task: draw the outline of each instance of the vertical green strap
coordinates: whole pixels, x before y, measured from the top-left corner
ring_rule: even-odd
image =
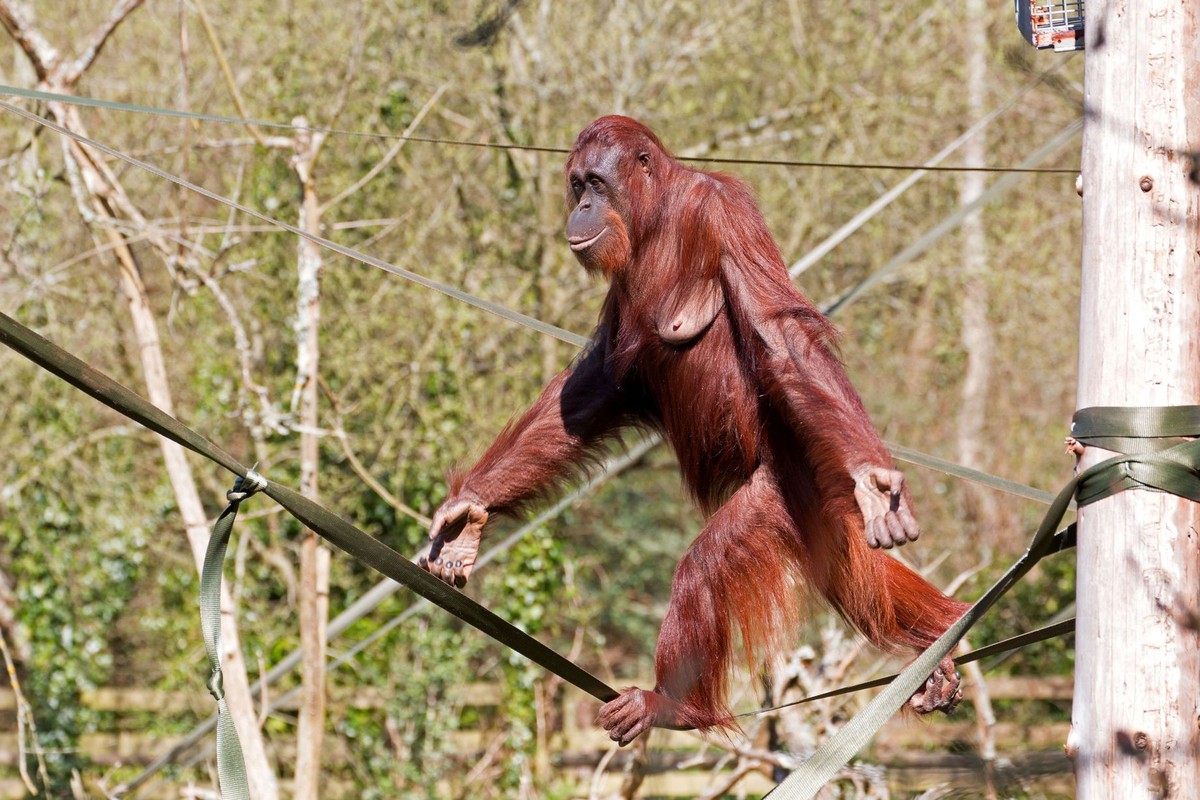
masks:
[[[238,477],[227,495],[229,504],[217,519],[209,541],[202,570],[200,591],[201,628],[210,668],[208,688],[216,700],[218,709],[217,732],[217,764],[221,795],[226,800],[249,800],[248,782],[241,747],[224,694],[221,664],[221,586],[223,561],[240,502],[251,495],[267,487],[267,481],[251,468],[245,478]]]

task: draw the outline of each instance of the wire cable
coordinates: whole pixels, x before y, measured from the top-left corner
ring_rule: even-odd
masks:
[[[440,282],[316,235],[252,209],[198,185],[65,128],[50,120],[0,100],[0,107],[109,155],[248,215],[314,242],[339,254],[378,268],[482,309],[523,326],[580,347],[587,345],[587,338],[473,295],[450,285]],[[902,447],[904,460],[1041,502],[1046,502],[1044,493],[1038,490],[908,449]],[[863,281],[849,293],[830,306],[821,309],[827,316],[833,316],[859,297],[872,284],[900,266],[897,257]],[[944,223],[932,232],[940,235],[950,228]],[[950,218],[959,222],[964,215],[961,210]],[[928,234],[921,239],[928,246],[931,242]],[[1017,177],[1007,176],[1006,187]]]
[[[789,268],[789,275],[794,279],[804,273],[909,189],[930,171],[1003,114],[1071,59],[1055,60],[1054,65],[1029,82],[1004,102],[982,117],[960,135],[927,160],[921,169],[914,171],[884,193],[809,251]]]
[[[569,153],[571,148],[468,140],[377,132],[369,132],[318,126],[298,126],[293,124],[212,114],[98,99],[16,87],[0,84],[0,95],[156,116],[293,131],[306,131],[334,135],[385,140],[403,140],[418,143],[463,147],[563,154]],[[680,161],[714,164],[855,170],[967,172],[1002,173],[1077,174],[1078,168],[936,166],[929,165],[861,162],[836,162],[804,160],[696,156],[692,157],[678,157]]]
[[[262,213],[214,192],[68,129],[50,120],[0,100],[0,108],[50,129],[75,141],[151,173],[156,176],[197,193],[209,199],[237,210],[247,215],[273,225],[349,258],[378,268],[536,331],[580,347],[587,344],[587,338],[471,294],[448,284],[435,280],[316,235]]]

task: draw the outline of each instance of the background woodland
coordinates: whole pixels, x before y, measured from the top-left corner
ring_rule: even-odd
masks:
[[[1046,72],[1050,73],[946,163],[1014,167],[1080,116],[1082,58],[1033,51],[1014,28],[1011,4],[786,0],[707,2],[443,2],[263,0],[0,0],[0,83],[132,103],[378,134],[561,148],[594,116],[616,112],[642,119],[677,155],[834,163],[844,167],[719,164],[751,185],[788,262],[792,264],[910,173],[861,165],[920,164]],[[179,418],[274,479],[304,489],[398,551],[416,554],[452,463],[469,459],[575,355],[575,348],[360,263],[302,246],[292,236],[118,161],[66,145],[58,135],[0,110],[0,308],[141,394],[166,388]],[[196,603],[199,579],[187,536],[202,542],[232,477],[194,456],[171,467],[153,436],[6,350],[0,359],[0,630],[25,702],[0,711],[8,783],[20,797],[19,762],[42,797],[105,797],[143,766],[84,746],[94,734],[114,728],[113,712],[83,699],[99,687],[191,693],[190,707],[143,714],[125,728],[173,742],[211,712]],[[1061,444],[1074,406],[1080,215],[1073,174],[1021,174],[1007,193],[836,314],[844,359],[884,439],[1054,492],[1072,471]],[[562,154],[241,126],[16,100],[11,101],[264,213],[580,334],[593,326],[606,287],[582,271],[563,240]],[[602,797],[596,762],[568,763],[553,739],[563,726],[560,682],[440,613],[426,611],[384,631],[414,600],[402,589],[329,643],[332,658],[380,631],[378,640],[323,677],[328,700],[305,730],[305,705],[261,715],[261,746],[279,797]],[[478,572],[469,591],[486,605],[620,687],[648,674],[674,563],[703,521],[684,496],[672,455],[660,446]],[[251,686],[328,613],[333,618],[377,583],[378,575],[338,552],[326,563],[299,524],[263,497],[244,503],[226,573]],[[925,536],[902,555],[970,600],[1023,550],[1041,507],[908,464]],[[931,172],[797,279],[805,294],[823,304],[865,279],[1001,175]],[[808,751],[862,702],[851,696],[751,724],[719,775],[768,775]],[[803,694],[878,674],[888,665],[814,606],[793,660],[774,677]],[[978,645],[1053,620],[1074,598],[1071,557],[1044,562],[970,637]],[[201,796],[211,785],[211,738],[145,787],[144,796]],[[1070,675],[1070,640],[1041,644],[992,666],[989,677]],[[652,797],[638,779],[667,752],[653,739],[629,757],[595,745],[619,795]],[[895,797],[884,757],[868,755],[833,791],[844,797]],[[1069,703],[995,704],[995,718],[1068,719]],[[746,676],[738,708],[753,709],[767,699],[761,682]],[[1074,168],[1077,136],[1040,166]],[[147,374],[150,332],[157,331],[163,375]],[[1039,788],[993,781],[988,791],[1042,796]],[[483,706],[467,700],[467,685],[499,687]],[[275,699],[302,682],[291,673],[268,693]],[[712,772],[710,797],[739,787]],[[463,750],[465,730],[481,731],[476,749]]]

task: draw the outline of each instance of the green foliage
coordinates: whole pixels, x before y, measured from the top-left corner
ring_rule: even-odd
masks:
[[[536,636],[548,628],[552,630],[562,610],[568,607],[575,591],[564,582],[566,560],[564,544],[547,530],[533,531],[514,545],[506,559],[502,580],[503,588],[497,612],[521,629]],[[512,752],[500,776],[501,791],[515,792],[530,773],[537,746],[537,695],[534,685],[546,678],[545,670],[512,651],[505,650],[503,658],[504,697],[500,712],[507,721],[507,748]]]
[[[379,112],[382,122],[391,130],[403,131],[414,121],[416,110],[411,95],[411,88],[404,80],[399,80],[390,85],[380,103]]]
[[[698,532],[702,519],[683,495],[679,473],[669,454],[656,454],[651,464],[625,475],[600,491],[595,501],[569,517],[574,523],[570,528],[583,531],[604,530],[602,534],[583,533],[571,539],[572,551],[583,567],[578,572],[581,594],[590,599],[589,627],[597,644],[628,654],[621,665],[622,677],[652,674],[654,644],[669,595],[674,568],[692,538]]]
[[[971,635],[975,646],[1001,640],[1046,625],[1074,604],[1075,588],[1075,560],[1073,550],[1043,560],[1009,591],[1005,598],[976,624]],[[1058,637],[1023,648],[1002,659],[1004,671],[1014,675],[1071,675],[1074,667],[1074,634]],[[1004,564],[990,570],[975,580],[981,594],[1009,565]]]
[[[385,638],[377,652],[394,654],[382,662],[375,655],[361,658],[350,686],[374,685],[386,688],[389,699],[385,718],[372,711],[350,709],[335,721],[335,730],[355,752],[354,765],[363,780],[365,798],[452,798],[458,770],[454,743],[448,737],[461,727],[460,689],[473,676],[471,666],[481,641],[477,633],[457,630],[443,618],[417,619]],[[363,633],[371,626],[359,626]]]
[[[74,496],[59,489],[82,477],[64,470],[48,474],[28,489],[0,522],[0,534],[6,544],[7,569],[22,577],[16,586],[17,616],[29,638],[30,659],[24,666],[23,690],[32,704],[55,793],[65,791],[72,771],[88,764],[78,751],[79,736],[94,729],[97,717],[79,704],[80,691],[104,685],[113,677],[114,654],[109,644],[109,629],[125,607],[145,561],[146,533],[135,516],[127,516],[125,506],[137,500],[131,491],[119,498],[87,497],[90,508],[82,508]]]

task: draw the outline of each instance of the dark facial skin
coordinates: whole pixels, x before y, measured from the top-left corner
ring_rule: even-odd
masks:
[[[621,159],[628,157],[621,148],[613,147],[608,148],[590,147],[579,153],[568,177],[571,191],[577,205],[568,218],[566,234],[569,245],[585,268],[611,276],[619,273],[631,257],[629,228],[630,194],[621,177]],[[643,172],[647,172],[648,154],[640,156]]]

